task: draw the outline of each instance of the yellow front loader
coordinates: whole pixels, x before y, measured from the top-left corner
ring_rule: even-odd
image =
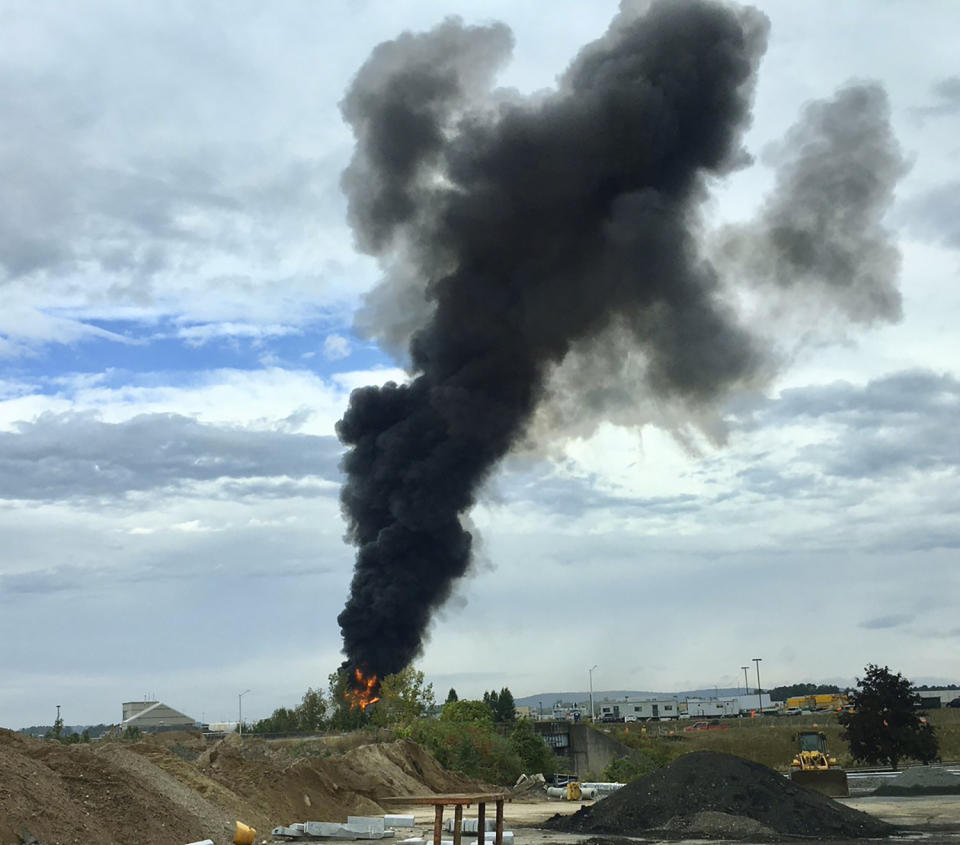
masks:
[[[829,756],[826,746],[826,738],[823,732],[810,731],[797,733],[798,752],[791,762],[791,781],[831,797],[849,797],[849,792],[847,774],[839,765],[836,758]]]

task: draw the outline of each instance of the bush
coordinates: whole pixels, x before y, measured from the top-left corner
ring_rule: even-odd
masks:
[[[440,719],[444,721],[464,723],[471,722],[493,723],[493,714],[490,708],[486,703],[476,700],[459,700],[446,703],[441,713]]]
[[[409,730],[409,738],[426,748],[444,767],[493,784],[512,785],[517,779],[524,768],[519,755],[509,740],[497,733],[490,720],[456,721],[442,720],[423,720],[413,723]]]
[[[556,769],[556,757],[552,749],[547,744],[542,737],[537,734],[528,720],[522,719],[516,722],[510,733],[510,744],[519,757],[524,772],[528,774],[542,773],[551,775]]]

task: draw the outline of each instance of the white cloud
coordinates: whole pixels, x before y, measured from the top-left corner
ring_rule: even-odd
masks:
[[[333,361],[340,360],[347,357],[351,354],[352,348],[349,340],[341,334],[330,334],[324,339],[323,349],[324,357],[328,360]]]

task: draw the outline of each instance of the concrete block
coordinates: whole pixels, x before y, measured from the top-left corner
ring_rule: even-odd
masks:
[[[325,836],[330,837],[349,833],[345,829],[343,824],[338,822],[326,822],[308,821],[304,823],[304,831],[307,835],[314,836]]]
[[[383,816],[385,827],[400,828],[410,828],[414,826],[415,820],[414,815],[387,814]]]
[[[347,819],[346,828],[351,831],[365,833],[372,833],[383,834],[385,830],[385,817],[380,816],[376,817],[348,816]]]
[[[476,834],[478,830],[478,818],[462,818],[461,831],[464,833],[469,833]],[[495,831],[496,822],[494,818],[485,817],[485,831]],[[454,819],[449,817],[444,822],[445,829],[448,833],[453,831]]]

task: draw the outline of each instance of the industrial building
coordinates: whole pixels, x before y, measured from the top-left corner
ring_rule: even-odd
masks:
[[[134,726],[143,732],[156,732],[174,730],[195,729],[199,727],[199,723],[194,719],[158,701],[123,702],[123,717],[120,727],[121,731]]]

